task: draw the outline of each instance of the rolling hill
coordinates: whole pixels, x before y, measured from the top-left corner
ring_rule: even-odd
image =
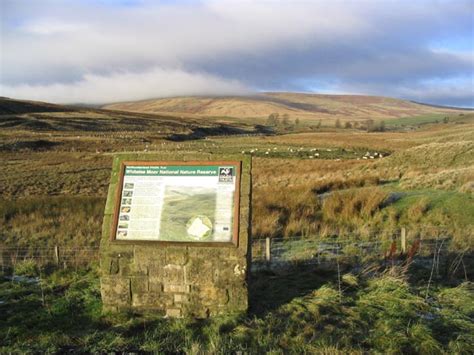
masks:
[[[61,132],[71,134],[82,132],[110,132],[134,132],[139,135],[144,131],[152,132],[158,136],[176,138],[189,135],[193,138],[200,138],[208,135],[254,133],[255,126],[237,123],[228,125],[205,119],[196,119],[188,115],[179,117],[176,115],[132,112],[128,111],[101,109],[87,107],[51,104],[46,102],[19,100],[4,97],[0,97],[0,136],[6,132],[21,131],[48,132]]]
[[[154,99],[132,102],[115,103],[106,105],[102,108],[135,112],[158,113],[187,114],[211,117],[227,117],[244,119],[258,118],[263,119],[272,113],[287,114],[290,119],[313,120],[328,120],[336,119],[357,121],[369,119],[380,120],[390,120],[405,117],[411,117],[452,113],[460,110],[449,108],[431,106],[398,99],[374,96],[350,95],[332,95],[289,93],[264,93],[253,96],[217,97],[179,97]]]

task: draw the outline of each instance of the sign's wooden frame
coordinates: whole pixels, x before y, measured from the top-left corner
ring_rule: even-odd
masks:
[[[220,247],[224,246],[237,247],[239,240],[240,210],[240,190],[242,163],[241,161],[122,161],[120,168],[120,173],[115,196],[114,214],[113,214],[111,235],[110,240],[115,243],[134,244],[147,244],[149,243],[167,245],[214,247]],[[125,171],[126,167],[135,166],[213,166],[211,165],[236,166],[236,177],[234,197],[234,207],[233,234],[230,242],[192,242],[141,240],[117,240],[116,235],[118,227],[120,210],[120,204],[122,195]]]

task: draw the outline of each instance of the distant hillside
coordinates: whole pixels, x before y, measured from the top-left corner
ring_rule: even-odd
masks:
[[[57,105],[49,103],[34,101],[18,100],[4,97],[0,97],[0,115],[13,114],[22,114],[36,112],[68,112],[73,110],[65,106]]]
[[[198,138],[215,135],[225,135],[255,133],[265,133],[264,128],[240,123],[231,124],[219,123],[214,120],[198,119],[191,117],[179,117],[173,115],[142,113],[116,110],[109,110],[80,106],[64,106],[41,102],[18,100],[0,97],[0,132],[19,130],[23,131],[46,132],[103,132],[133,132],[140,134],[145,131],[152,132],[157,136],[164,137],[174,140],[180,140]]]
[[[142,101],[108,104],[103,108],[137,112],[158,113],[176,113],[218,117],[255,118],[265,118],[272,113],[287,114],[290,118],[311,119],[321,119],[362,120],[370,118],[380,120],[456,112],[456,109],[424,105],[404,100],[383,97],[355,95],[331,95],[288,93],[264,93],[260,95],[232,97],[178,97],[146,100]]]

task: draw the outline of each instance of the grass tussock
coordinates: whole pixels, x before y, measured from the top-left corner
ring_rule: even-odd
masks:
[[[379,188],[372,188],[368,189],[361,189],[342,192],[335,192],[325,199],[323,205],[322,210],[324,218],[327,221],[340,223],[341,225],[348,224],[356,224],[368,219],[374,215],[380,208],[387,198],[388,196],[387,192]]]

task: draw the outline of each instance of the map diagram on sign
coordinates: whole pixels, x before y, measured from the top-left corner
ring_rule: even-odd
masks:
[[[124,172],[116,234],[116,240],[144,240],[186,242],[228,242],[232,241],[234,217],[234,198],[236,190],[236,166],[203,165],[165,165],[161,166],[126,166]]]

